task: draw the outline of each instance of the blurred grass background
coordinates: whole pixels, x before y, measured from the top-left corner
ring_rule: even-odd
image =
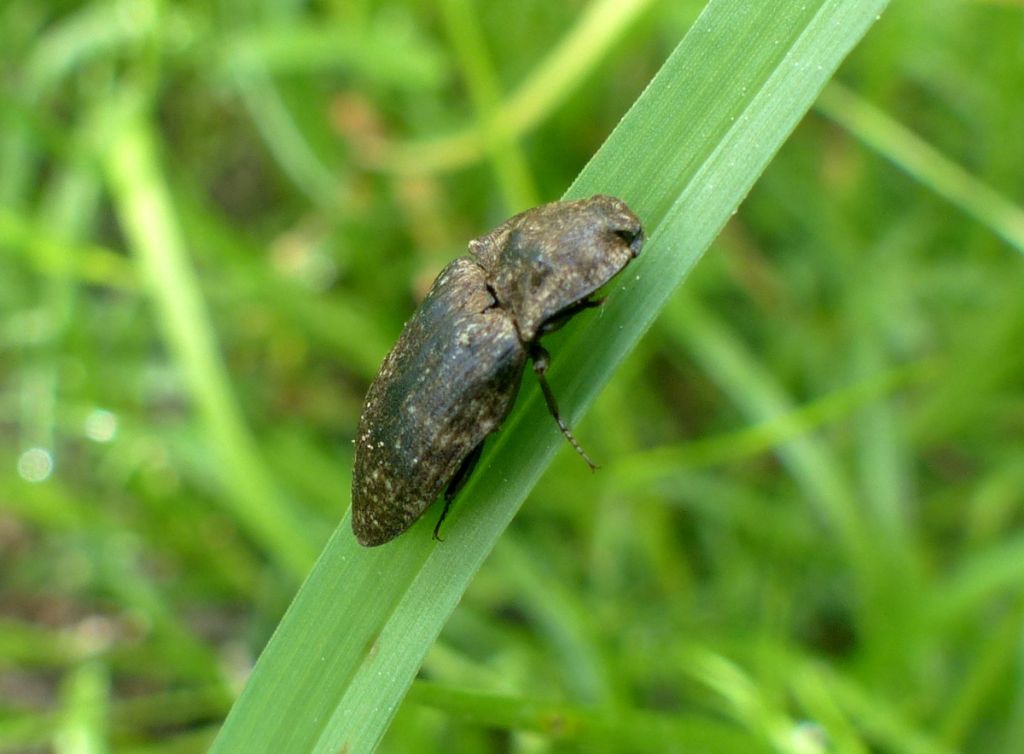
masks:
[[[0,10],[0,349],[0,751],[203,752],[296,588],[347,505],[353,429],[368,381],[431,278],[466,242],[513,212],[560,195],[698,15],[701,2],[525,2],[515,14],[503,3],[59,2],[8,1]],[[621,727],[656,729],[664,712],[721,717],[776,751],[1015,751],[1024,749],[1024,539],[1017,531],[1024,502],[1024,137],[1024,3],[974,0],[895,0],[776,159],[710,252],[576,431],[604,468],[592,476],[568,448],[558,456],[457,609],[382,745],[382,751],[592,751],[577,739],[608,724],[588,709],[623,709]]]

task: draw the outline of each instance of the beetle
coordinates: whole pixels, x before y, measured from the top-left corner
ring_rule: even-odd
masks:
[[[455,259],[444,268],[385,359],[366,396],[356,434],[352,491],[352,527],[358,541],[365,546],[383,545],[409,528],[444,490],[445,507],[434,531],[435,539],[451,503],[478,460],[487,436],[496,431],[513,407],[527,359],[531,361],[548,408],[564,436],[591,467],[596,468],[562,418],[545,375],[550,357],[539,341],[581,311],[601,304],[590,296],[639,254],[645,239],[640,221],[621,199],[598,194],[587,199],[549,203],[518,214],[469,244],[469,255]]]

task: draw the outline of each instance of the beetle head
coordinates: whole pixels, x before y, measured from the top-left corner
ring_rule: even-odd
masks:
[[[488,234],[470,242],[470,250],[488,274],[488,281],[502,306],[512,314],[524,343],[534,340],[546,322],[553,321],[606,283],[640,252],[645,236],[638,219],[620,199],[599,194],[588,199],[547,204],[515,216]]]

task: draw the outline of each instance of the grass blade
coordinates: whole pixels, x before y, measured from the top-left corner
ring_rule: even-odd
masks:
[[[879,154],[994,232],[1019,252],[1024,253],[1024,211],[1007,197],[948,158],[915,133],[899,123],[885,112],[839,84],[832,84],[823,93],[818,104],[819,110]]]
[[[194,270],[187,257],[186,246],[158,161],[155,137],[142,118],[128,113],[114,136],[107,154],[107,171],[117,213],[136,256],[168,345],[179,366],[188,391],[204,421],[210,446],[217,455],[229,494],[227,498],[239,520],[286,571],[299,579],[314,557],[300,515],[277,493],[275,482],[268,473],[231,390],[227,368],[221,358]]]
[[[645,253],[614,290],[602,311],[556,340],[551,380],[569,417],[577,417],[657,315],[658,311],[720,230],[841,61],[883,9],[886,0],[821,0],[799,4],[755,4],[734,0],[712,1],[649,87],[567,193],[571,198],[604,191],[624,197],[644,221],[651,238]],[[270,642],[213,748],[213,752],[365,752],[374,749],[413,679],[423,657],[486,556],[563,440],[546,414],[538,391],[528,380],[521,403],[482,461],[454,510],[443,546],[429,540],[434,518],[428,516],[394,544],[367,551],[355,544],[346,516]]]

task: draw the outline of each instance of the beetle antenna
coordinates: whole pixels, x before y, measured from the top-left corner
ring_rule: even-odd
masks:
[[[574,436],[561,415],[554,395],[546,379],[545,374],[549,365],[550,355],[543,347],[535,343],[530,346],[530,354],[533,364],[533,370],[538,380],[549,411],[564,436],[575,450],[589,466],[592,471],[596,471],[599,467],[589,456]]]

